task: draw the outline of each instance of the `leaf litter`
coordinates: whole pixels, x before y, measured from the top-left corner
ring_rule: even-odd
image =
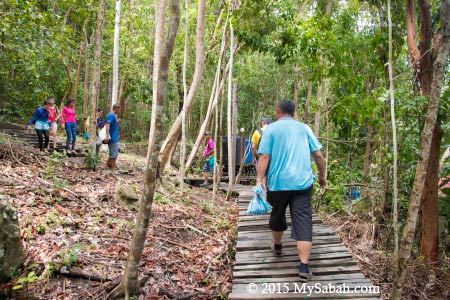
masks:
[[[0,149],[0,172],[5,175],[0,178],[0,196],[5,198],[18,212],[22,239],[26,257],[23,269],[17,271],[12,282],[0,286],[0,295],[13,299],[104,299],[108,292],[119,282],[124,271],[137,213],[134,207],[126,205],[116,197],[116,190],[120,184],[132,185],[138,194],[142,191],[144,158],[121,153],[118,160],[119,167],[128,170],[127,174],[113,176],[103,171],[93,171],[86,168],[82,158],[68,158],[52,159],[52,164],[49,157],[40,157],[31,146],[16,141]],[[183,196],[171,178],[163,180],[155,196],[152,215],[140,269],[140,275],[146,277],[147,281],[137,299],[224,299],[231,290],[231,283],[238,210],[237,204],[220,196],[212,203],[212,193],[204,189],[186,187]],[[38,280],[26,284],[26,288],[11,290],[19,279],[27,276],[31,271],[36,273]]]

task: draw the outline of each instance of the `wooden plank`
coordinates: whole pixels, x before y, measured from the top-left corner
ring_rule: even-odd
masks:
[[[272,238],[271,232],[266,230],[261,230],[259,231],[244,231],[238,232],[238,239],[241,240],[271,240]],[[336,237],[337,236],[328,229],[330,228],[327,228],[321,225],[316,225],[318,226],[313,226],[313,237],[316,236],[332,236]],[[291,230],[287,230],[284,234],[285,237],[289,237],[291,233]]]
[[[264,263],[254,264],[235,265],[234,269],[235,271],[244,270],[253,270],[276,269],[281,269],[293,267],[299,267],[300,262],[298,258],[297,261],[291,262],[293,261],[283,262],[272,262],[274,261]],[[340,259],[316,260],[310,261],[309,264],[313,271],[317,267],[325,267],[325,266],[329,267],[350,266],[354,266],[357,264],[350,258],[338,258]]]
[[[238,239],[236,246],[237,251],[248,250],[253,250],[266,249],[264,248],[270,249],[270,242],[264,243],[265,242],[251,241],[239,241]],[[325,239],[318,239],[321,237],[313,237],[313,244],[318,245],[342,245],[342,243],[340,239],[336,237],[323,236],[327,238]],[[287,241],[283,243],[283,250],[289,248],[297,248],[296,241]]]
[[[317,282],[321,281],[342,283],[343,282],[362,282],[371,283],[370,279],[365,277],[362,273],[351,273],[349,274],[340,274],[322,275],[318,275],[314,276],[314,281]],[[232,283],[245,283],[276,282],[298,282],[299,280],[298,276],[289,276],[285,277],[275,277],[253,278],[252,277],[246,278],[234,278]]]
[[[241,251],[236,253],[236,265],[241,261],[260,261],[264,259],[266,260],[283,261],[290,261],[298,258],[298,254],[297,249],[294,248],[283,251],[283,255],[279,257],[273,255],[270,250],[262,251]],[[310,260],[323,259],[341,257],[345,254],[351,256],[351,255],[347,250],[345,246],[338,246],[336,247],[331,247],[313,248]]]
[[[255,270],[239,270],[233,272],[233,277],[238,278],[246,278],[253,277],[251,278],[277,277],[281,277],[294,276],[298,275],[298,269],[296,266],[293,266],[282,269],[277,269]],[[338,273],[354,273],[361,272],[360,268],[356,265],[351,266],[344,266],[322,267],[318,267],[313,269],[313,273],[317,275],[328,275]]]

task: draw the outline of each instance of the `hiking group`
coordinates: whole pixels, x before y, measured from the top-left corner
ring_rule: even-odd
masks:
[[[68,98],[60,114],[58,116],[58,108],[55,104],[55,98],[52,96],[45,100],[34,112],[27,128],[34,128],[38,138],[38,145],[41,152],[45,154],[52,150],[56,150],[57,146],[57,132],[58,126],[57,121],[59,118],[62,128],[65,128],[66,136],[65,150],[68,155],[76,154],[77,124],[75,102],[74,98]],[[119,122],[117,116],[119,115],[121,107],[120,104],[114,104],[111,111],[107,114],[105,122],[102,119],[103,109],[97,108],[96,132],[97,138],[96,145],[97,150],[96,154],[98,155],[101,144],[108,144],[109,152],[109,156],[105,164],[105,168],[111,169],[113,172],[116,168],[116,161],[118,156],[119,148],[118,144],[119,138]],[[106,129],[106,134],[104,139],[99,139],[99,132],[104,126]],[[50,135],[52,138],[52,147],[50,147]]]

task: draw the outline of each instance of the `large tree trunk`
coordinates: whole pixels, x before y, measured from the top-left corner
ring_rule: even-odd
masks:
[[[167,5],[166,0],[161,0],[157,2],[158,6],[155,13],[156,25],[153,74],[153,93],[151,126],[149,136],[149,141],[147,157],[147,164],[144,179],[144,190],[141,197],[139,210],[130,250],[123,279],[119,285],[109,294],[109,299],[113,299],[125,295],[127,299],[135,294],[139,288],[138,275],[139,267],[146,239],[156,185],[158,169],[158,158],[165,127],[165,110],[167,94],[167,88],[170,58],[173,52],[174,45],[180,19],[180,5],[178,0],[170,0],[170,7],[171,12],[169,24],[169,30],[165,44],[164,42],[165,13]]]
[[[441,6],[441,28],[442,38],[440,48],[436,59],[433,66],[433,78],[430,97],[428,107],[424,128],[421,137],[421,149],[412,191],[407,219],[405,225],[398,261],[397,275],[394,282],[391,298],[393,300],[401,299],[402,293],[402,288],[406,274],[408,261],[410,257],[414,239],[421,201],[427,175],[427,171],[430,159],[430,154],[432,146],[433,131],[437,125],[437,117],[439,109],[440,97],[445,68],[448,58],[450,50],[450,0],[443,0]]]
[[[101,0],[99,3],[99,7],[97,15],[95,41],[93,59],[93,67],[91,79],[92,79],[91,84],[90,114],[89,131],[89,144],[91,148],[91,153],[95,153],[96,149],[96,117],[97,101],[99,92],[100,84],[100,77],[101,65],[100,67],[102,49],[103,33],[104,24],[105,8],[105,0]]]
[[[427,170],[427,174],[422,197],[422,230],[421,251],[421,255],[427,263],[433,263],[438,261],[439,249],[439,204],[438,200],[439,162],[441,141],[443,134],[441,127],[437,124],[435,124],[431,145],[429,164]]]
[[[198,3],[196,32],[196,57],[194,73],[192,81],[186,101],[185,111],[186,115],[189,115],[192,109],[198,89],[200,86],[204,68],[205,53],[204,44],[206,14],[206,0],[199,0]],[[182,125],[182,117],[180,113],[172,126],[161,148],[160,158],[159,158],[162,168],[165,166],[170,158],[170,154],[175,147],[181,135]]]
[[[119,42],[120,26],[121,4],[121,0],[116,0],[116,11],[115,20],[113,50],[113,79],[112,90],[111,107],[118,102],[119,80]]]
[[[406,7],[407,44],[412,63],[419,82],[420,88],[424,96],[429,96],[430,94],[433,77],[433,52],[431,48],[432,34],[430,4],[428,0],[422,0],[418,1],[419,5],[420,19],[420,40],[418,46],[416,40],[416,11],[413,0],[407,0]],[[422,206],[422,215],[427,217],[428,220],[436,220],[440,217],[436,209],[438,206],[438,198],[434,196],[438,191],[437,181],[433,182],[433,178],[438,178],[438,169],[434,165],[434,161],[430,160],[430,166],[428,166],[425,187],[423,193],[423,197],[431,197],[428,199],[423,199],[428,204]],[[421,247],[422,250],[428,249],[437,249],[439,241],[439,232],[437,227],[433,224],[423,224]],[[438,152],[430,154],[434,157],[439,155],[442,134],[436,137],[433,135],[441,131],[437,128],[433,131],[432,146],[431,150]],[[437,256],[431,250],[422,252],[425,256],[425,261],[437,262]],[[439,128],[439,123],[435,125]],[[434,171],[435,174],[429,173]],[[422,219],[422,223],[426,222]]]

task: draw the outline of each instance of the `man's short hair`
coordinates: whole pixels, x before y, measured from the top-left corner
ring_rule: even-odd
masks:
[[[55,100],[55,97],[53,96],[49,96],[48,98],[49,102],[51,100]]]
[[[262,123],[263,123],[267,125],[271,124],[272,123],[272,119],[269,117],[264,116],[263,118],[262,116],[262,121],[261,119]]]
[[[280,100],[277,104],[277,107],[280,109],[283,114],[288,114],[293,117],[295,113],[295,108],[296,110],[295,104],[292,100],[286,99],[282,99],[284,100]]]
[[[116,109],[120,109],[121,108],[121,104],[115,103],[117,104],[114,104],[112,108],[113,110]]]
[[[209,131],[205,131],[204,136],[211,136],[211,132]]]

